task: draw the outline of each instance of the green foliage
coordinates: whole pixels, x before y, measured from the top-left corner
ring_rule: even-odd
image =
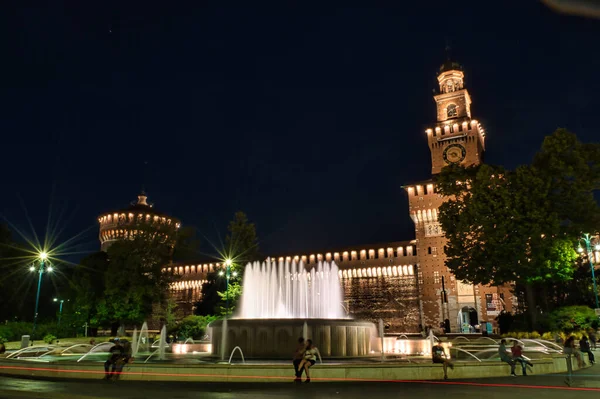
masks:
[[[221,300],[219,307],[219,314],[222,316],[229,316],[233,314],[241,297],[242,293],[242,287],[239,283],[235,282],[230,282],[226,291],[222,292],[217,292]],[[227,309],[227,302],[229,305],[229,310]]]
[[[33,324],[25,322],[8,322],[8,323],[0,325],[0,336],[4,337],[7,341],[15,341],[20,340],[22,335],[30,335],[32,330]]]
[[[96,308],[98,320],[110,322],[125,322],[138,323],[148,318],[152,311],[152,303],[165,303],[169,285],[174,280],[172,275],[161,270],[168,263],[170,255],[170,248],[163,243],[159,235],[139,237],[133,240],[115,242],[108,250],[109,265],[105,278],[105,285],[104,296],[99,300]]]
[[[5,337],[0,336],[0,344],[4,344],[9,341],[7,340],[9,339],[3,338]]]
[[[234,219],[229,223],[228,228],[229,233],[226,237],[227,253],[229,257],[233,259],[235,263],[234,268],[241,273],[248,262],[256,261],[261,259],[255,225],[249,222],[246,213],[239,211],[234,214]]]
[[[511,172],[499,166],[481,165],[466,168],[454,165],[444,168],[437,180],[438,191],[448,199],[439,209],[439,219],[448,241],[445,251],[447,256],[446,264],[458,279],[478,284],[516,284],[517,288],[525,289],[531,328],[535,323],[539,300],[546,309],[553,307],[550,300],[557,304],[561,286],[573,279],[577,270],[575,244],[583,231],[594,231],[600,223],[599,208],[593,197],[593,190],[600,188],[600,144],[581,144],[575,136],[561,128],[545,140],[532,165],[520,167]],[[549,300],[547,293],[555,293]]]
[[[185,339],[185,338],[202,339],[206,333],[206,329],[209,323],[217,319],[217,316],[188,316],[180,323],[176,331],[177,335]]]
[[[178,229],[176,241],[172,257],[175,262],[179,262],[196,261],[198,257],[200,245],[200,241],[197,237],[195,228],[189,226],[185,226]]]
[[[593,191],[600,189],[600,143],[581,143],[574,134],[569,132],[565,129],[559,129],[545,138],[540,151],[535,155],[532,166],[549,183],[548,200],[551,208],[561,222],[561,228],[571,236],[578,236],[583,232],[595,232],[600,224],[600,206],[594,198]]]
[[[105,276],[109,267],[108,253],[104,252],[98,252],[85,257],[76,267],[71,282],[71,286],[74,297],[74,305],[71,313],[65,313],[72,315],[74,324],[78,325],[82,325],[87,322],[92,327],[97,327],[102,320],[98,320],[97,308],[105,291]]]
[[[440,208],[439,219],[449,241],[445,251],[447,257],[446,264],[456,275],[458,279],[480,284],[498,285],[515,282],[526,284],[549,280],[559,281],[571,278],[574,268],[573,262],[576,257],[572,242],[559,236],[559,221],[550,210],[546,200],[547,184],[528,167],[520,167],[514,173],[488,164],[462,170],[457,167],[443,169],[440,178],[440,193],[451,197]]]
[[[549,314],[543,322],[548,330],[553,331],[575,332],[585,330],[591,328],[598,329],[598,318],[595,313],[594,310],[586,306],[569,306],[556,309]]]
[[[231,273],[229,289],[226,295],[225,290],[225,276],[219,276],[218,273],[212,273],[207,276],[207,283],[203,284],[202,291],[202,300],[196,304],[196,314],[203,315],[219,314],[223,315],[227,314],[226,297],[229,297],[229,314],[231,314],[236,307],[241,295],[241,284],[243,277],[245,266],[250,262],[263,259],[259,251],[258,242],[255,225],[249,222],[248,218],[244,212],[238,211],[235,215],[233,220],[229,223],[228,228],[229,233],[226,237],[226,248],[222,256],[233,260],[230,270]],[[237,277],[232,276],[234,272],[237,273]]]
[[[44,336],[43,341],[49,344],[52,344],[57,338],[57,337],[51,334],[48,334]]]

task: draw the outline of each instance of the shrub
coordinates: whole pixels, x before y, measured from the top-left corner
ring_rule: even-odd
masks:
[[[205,335],[206,329],[209,323],[216,320],[217,316],[188,316],[182,320],[181,324],[177,327],[177,333],[180,337],[186,338],[201,339]]]
[[[32,328],[32,323],[22,322],[8,322],[8,323],[0,325],[0,336],[4,337],[8,341],[19,341],[22,335],[30,335]]]
[[[586,330],[590,328],[598,329],[598,318],[595,313],[594,310],[586,306],[569,306],[556,309],[547,315],[545,322],[549,331],[557,331],[572,332]]]
[[[4,344],[4,343],[8,342],[8,340],[1,336],[0,337],[0,344]]]
[[[534,332],[529,333],[529,338],[532,339],[538,339],[542,336],[536,331],[532,331]]]
[[[46,334],[43,339],[45,343],[51,344],[55,339],[56,341],[56,336],[55,336],[51,334]]]
[[[555,334],[557,333],[550,332],[546,332],[541,335],[541,337],[542,339],[550,341],[554,341],[555,339]]]

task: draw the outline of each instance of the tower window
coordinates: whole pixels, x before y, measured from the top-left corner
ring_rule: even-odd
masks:
[[[457,115],[457,108],[455,104],[450,104],[447,108],[447,117],[449,118],[458,116]]]

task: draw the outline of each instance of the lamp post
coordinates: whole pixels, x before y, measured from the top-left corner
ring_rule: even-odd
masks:
[[[231,276],[235,277],[237,276],[237,272],[235,272],[231,273],[231,269],[232,261],[231,259],[226,259],[225,262],[226,268],[225,272],[226,282],[226,314],[229,315],[229,295],[228,291],[229,283]],[[224,275],[223,271],[219,272],[220,277]]]
[[[60,304],[59,310],[58,323],[58,327],[60,327],[61,318],[62,314],[64,300],[60,299],[60,301],[58,298],[54,298],[53,301],[55,302],[59,302]]]
[[[580,244],[577,250],[580,253],[586,252],[590,266],[591,270],[593,285],[594,294],[596,309],[600,308],[598,297],[597,285],[596,283],[594,263],[593,258],[594,260],[594,255],[592,251],[592,237],[586,233],[581,239],[585,244],[586,248],[584,249]],[[600,243],[596,242],[594,246],[594,251],[600,251]]]
[[[36,326],[37,322],[38,314],[39,299],[41,286],[43,273],[46,272],[52,272],[53,270],[51,265],[45,268],[45,263],[48,258],[48,254],[45,252],[41,252],[38,257],[39,261],[39,265],[37,269],[33,264],[30,268],[30,271],[35,272],[37,271],[39,276],[38,281],[36,299],[35,308],[34,319],[32,331],[32,338],[35,331]]]

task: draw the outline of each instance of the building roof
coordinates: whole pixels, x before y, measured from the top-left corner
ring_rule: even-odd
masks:
[[[126,208],[119,209],[119,210],[109,211],[102,213],[102,215],[107,214],[119,213],[117,214],[125,213],[142,212],[157,216],[162,217],[168,218],[176,222],[180,220],[169,215],[155,210],[152,204],[147,203],[147,195],[143,190],[138,196],[137,202],[132,202],[130,206]]]
[[[463,70],[462,66],[458,63],[453,61],[449,58],[440,66],[439,71],[440,74],[444,72],[455,70],[463,71],[461,70]]]

